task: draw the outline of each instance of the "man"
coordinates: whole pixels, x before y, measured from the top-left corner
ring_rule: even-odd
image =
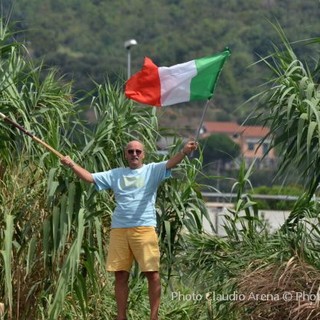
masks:
[[[145,153],[143,144],[139,141],[130,141],[125,148],[125,157],[128,163],[129,167],[113,169],[105,172],[91,173],[75,163],[67,156],[61,160],[63,164],[70,167],[78,177],[87,182],[95,184],[97,190],[112,189],[115,195],[116,206],[112,218],[109,248],[107,262],[107,270],[115,273],[115,294],[117,306],[117,320],[125,320],[129,290],[128,286],[129,274],[134,258],[138,263],[148,282],[148,290],[151,314],[149,319],[157,320],[160,302],[161,289],[159,271],[160,255],[156,230],[156,213],[155,206],[157,189],[160,183],[171,175],[171,169],[181,162],[185,156],[197,149],[197,141],[188,141],[181,151],[168,160],[157,163],[144,164]]]

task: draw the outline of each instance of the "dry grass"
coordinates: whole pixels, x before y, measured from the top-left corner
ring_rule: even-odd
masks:
[[[287,262],[281,265],[269,265],[257,268],[252,271],[252,265],[240,281],[238,290],[239,298],[235,303],[246,313],[246,319],[263,320],[261,319],[276,320],[313,320],[320,319],[320,272],[297,257],[293,257]]]

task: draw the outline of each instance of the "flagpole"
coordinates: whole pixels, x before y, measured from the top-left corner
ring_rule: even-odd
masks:
[[[195,140],[196,141],[198,141],[200,134],[201,130],[204,120],[205,115],[209,105],[210,100],[208,99],[206,102],[205,106],[203,110],[202,115],[199,126],[196,133]]]
[[[199,126],[198,127],[194,141],[195,140],[197,142],[200,136],[201,129],[203,124],[205,115],[209,105],[210,100],[208,99],[206,102],[205,107],[203,109],[202,115]],[[190,155],[190,157],[194,157],[193,156],[194,151],[192,151]]]

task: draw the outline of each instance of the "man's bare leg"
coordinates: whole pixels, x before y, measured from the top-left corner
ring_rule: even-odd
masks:
[[[150,305],[150,319],[153,320],[158,320],[158,314],[160,305],[161,289],[160,277],[159,272],[155,271],[153,272],[144,272],[145,275],[148,281],[148,290]]]
[[[126,271],[116,271],[115,274],[115,293],[117,308],[117,320],[122,320],[126,319],[127,308],[127,304],[129,292],[128,282],[130,274]]]

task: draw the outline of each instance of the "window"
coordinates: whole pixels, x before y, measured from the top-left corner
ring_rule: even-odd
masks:
[[[253,151],[255,146],[255,144],[251,142],[249,142],[248,145],[248,150]]]

